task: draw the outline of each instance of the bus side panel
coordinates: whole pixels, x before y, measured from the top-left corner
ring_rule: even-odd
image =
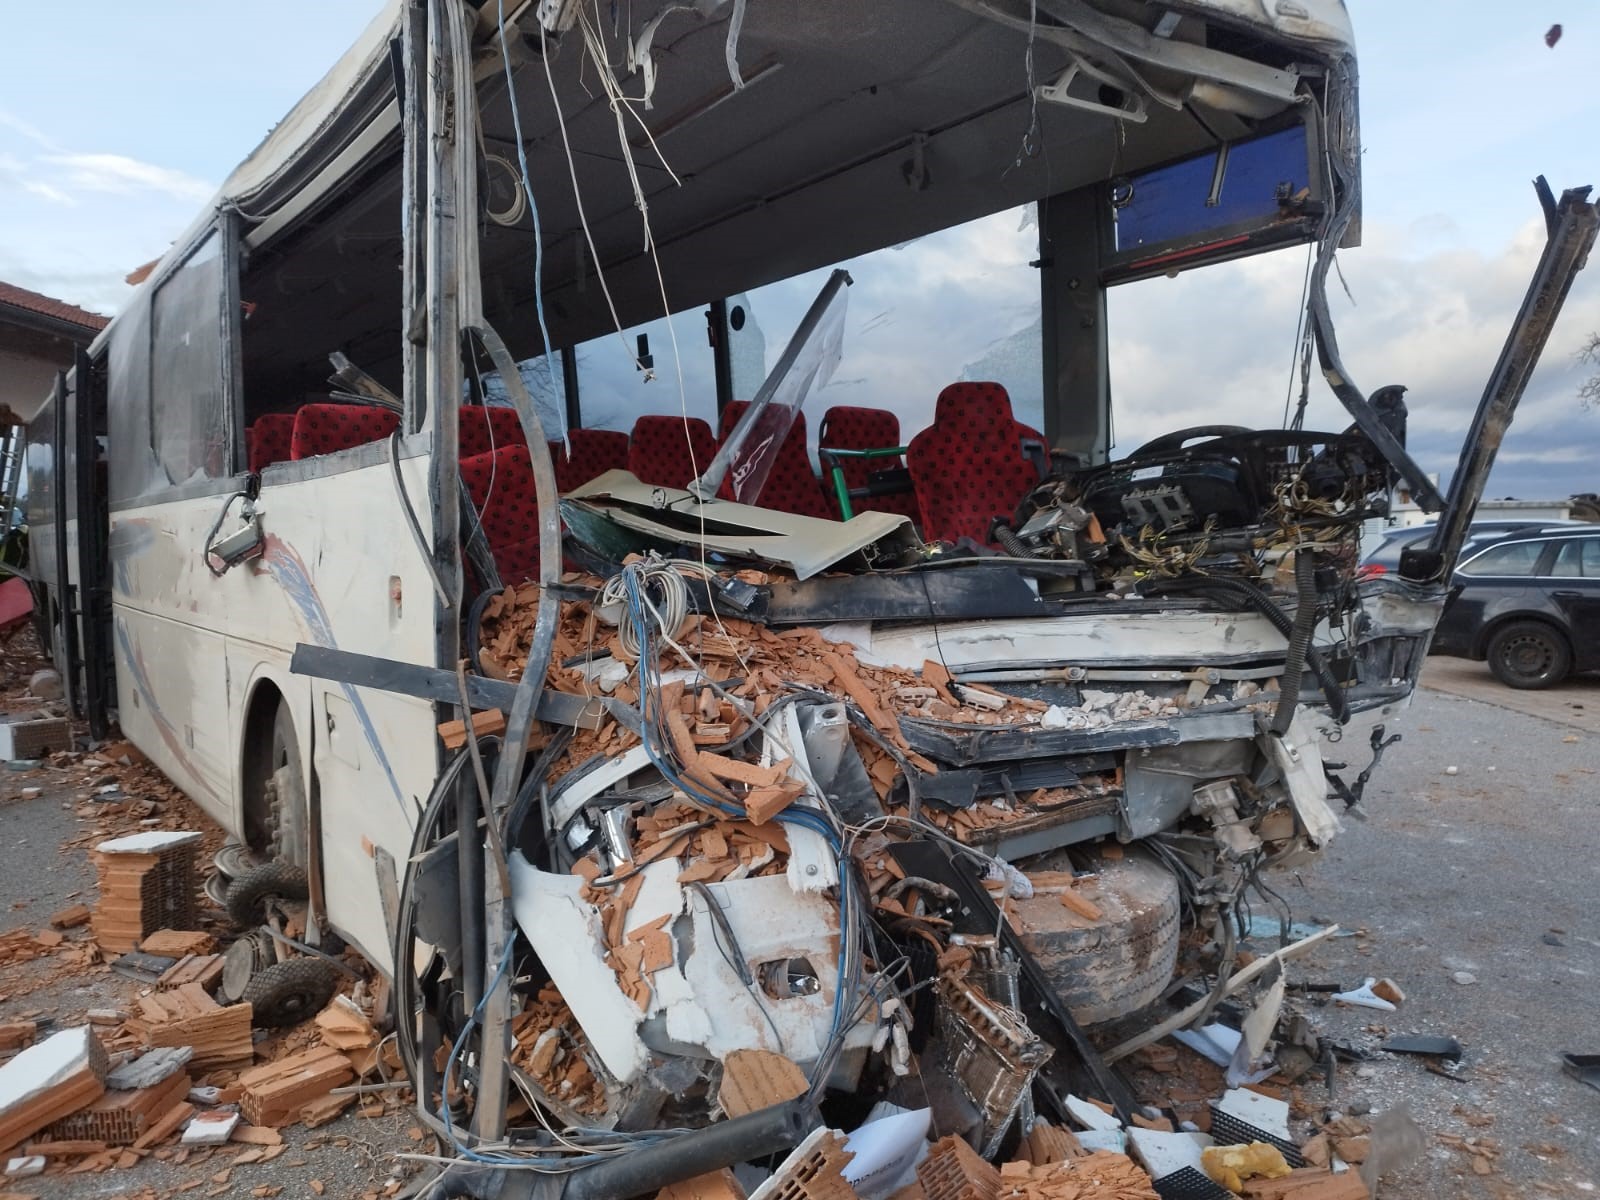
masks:
[[[265,554],[215,582],[231,592],[228,610],[230,672],[247,675],[267,668],[276,680],[297,641],[431,667],[434,653],[434,595],[424,563],[407,531],[387,463],[310,479],[278,482],[266,471],[259,499],[267,538]],[[330,922],[382,969],[389,969],[389,938],[380,897],[379,871],[407,861],[413,824],[437,773],[436,717],[429,702],[321,679],[304,679],[308,703],[296,704],[297,730],[314,766],[325,906]],[[428,457],[404,459],[401,469],[426,537],[432,537],[426,503]]]
[[[278,482],[268,470],[259,496],[265,540],[263,555],[214,578],[203,561],[203,545],[227,498],[226,492],[115,512],[111,540],[120,695],[127,735],[235,837],[244,829],[242,759],[248,702],[258,681],[269,678],[290,704],[308,772],[308,791],[319,797],[324,901],[331,924],[382,966],[389,959],[374,847],[403,864],[416,812],[431,786],[437,766],[435,718],[427,702],[288,674],[294,645],[304,642],[431,666],[435,601],[425,567],[405,529],[387,464],[380,463],[307,479]],[[426,497],[428,459],[420,455],[401,464],[411,497]]]
[[[225,829],[236,833],[230,802],[232,783],[228,697],[224,669],[225,642],[220,632],[120,605],[113,609],[113,628],[117,651],[118,703],[122,730],[168,777]]]
[[[218,594],[200,552],[223,496],[209,496],[155,503],[111,512],[109,540],[119,712],[124,734],[230,833],[237,835],[235,740],[227,677],[225,598]]]
[[[382,900],[383,888],[398,888],[399,874],[408,858],[416,814],[426,801],[436,767],[434,711],[428,701],[318,681],[314,683],[312,708],[326,735],[318,739],[315,762],[319,791],[324,896],[329,921],[383,971],[392,972],[390,937]],[[383,757],[375,755],[374,744],[383,746]]]

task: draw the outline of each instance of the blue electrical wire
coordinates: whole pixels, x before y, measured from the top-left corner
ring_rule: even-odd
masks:
[[[475,1027],[481,1024],[483,1013],[489,1000],[499,986],[511,963],[514,941],[509,941],[493,979],[485,990],[483,996],[459,1034],[446,1061],[441,1084],[441,1102],[439,1116],[454,1150],[460,1156],[474,1162],[497,1165],[506,1165],[499,1157],[481,1154],[465,1146],[457,1135],[451,1118],[449,1097],[452,1075],[468,1038]],[[525,1164],[531,1160],[520,1159],[515,1161]]]
[[[512,118],[521,178],[531,214],[535,238],[534,293],[537,322],[544,349],[543,360],[550,385],[552,399],[560,395],[552,365],[554,351],[547,326],[542,283],[543,245],[541,223],[526,156],[519,110],[514,90],[513,73],[507,44],[504,14],[504,0],[497,0],[498,29],[507,88],[507,100]],[[560,428],[564,440],[567,434],[565,405],[557,404]],[[558,110],[557,119],[562,119]]]

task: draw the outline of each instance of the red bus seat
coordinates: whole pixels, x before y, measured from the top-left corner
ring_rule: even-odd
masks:
[[[246,444],[248,471],[258,473],[271,464],[291,460],[292,438],[296,417],[293,413],[269,413],[259,416],[246,430]]]
[[[643,483],[682,489],[708,467],[717,449],[717,441],[708,423],[700,418],[686,418],[674,415],[645,415],[636,420],[629,440],[627,469]]]
[[[395,412],[382,408],[343,404],[308,404],[301,407],[295,415],[291,439],[291,460],[296,461],[340,451],[386,438],[398,428],[399,418]]]
[[[838,519],[827,504],[818,479],[812,469],[806,446],[806,428],[804,412],[797,412],[756,501],[762,507],[793,514],[828,519]],[[723,412],[720,424],[720,439],[725,442],[749,406],[748,401],[733,401]],[[718,490],[723,499],[734,499],[731,473]]]
[[[621,431],[594,429],[573,429],[568,432],[571,450],[569,458],[566,445],[559,441],[550,441],[549,446],[554,465],[558,492],[564,495],[610,470],[628,468],[630,437]]]
[[[899,418],[890,410],[853,406],[835,406],[826,410],[819,431],[819,450],[881,450],[901,446]],[[876,511],[905,516],[920,525],[922,516],[908,478],[905,490],[851,498],[852,512]],[[837,460],[848,490],[866,489],[874,475],[905,469],[901,455],[874,458],[841,458]],[[831,511],[841,516],[830,465],[825,459],[823,465],[823,484]]]
[[[540,519],[528,446],[520,441],[493,451],[461,459],[460,471],[504,585],[514,585],[538,578]]]
[[[1024,455],[1022,440],[1043,440],[1036,431],[1014,420],[1008,395],[1003,386],[992,382],[959,382],[945,387],[937,399],[934,423],[911,439],[906,457],[923,517],[922,532],[926,540],[953,542],[964,536],[980,544],[988,542],[989,525],[996,516],[1010,517],[1027,491],[1039,482],[1039,468]]]
[[[459,427],[459,458],[463,459],[525,441],[518,415],[514,409],[502,406],[463,405],[460,409]]]

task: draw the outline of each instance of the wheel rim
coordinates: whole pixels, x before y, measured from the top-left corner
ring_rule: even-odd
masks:
[[[1532,680],[1545,679],[1553,670],[1556,658],[1555,650],[1548,639],[1536,633],[1528,632],[1515,635],[1504,643],[1500,652],[1500,661],[1507,672],[1521,678]]]
[[[207,878],[203,886],[205,894],[217,908],[226,908],[226,893],[229,879],[219,871]]]
[[[223,845],[212,859],[217,871],[228,880],[237,878],[252,869],[261,865],[267,860],[238,842],[230,840]]]

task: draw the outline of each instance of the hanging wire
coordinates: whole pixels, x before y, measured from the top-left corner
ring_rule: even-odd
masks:
[[[1040,146],[1039,135],[1038,90],[1035,73],[1035,48],[1037,29],[1037,0],[1030,0],[1029,29],[1025,52],[1025,73],[1029,99],[1029,118],[1020,143],[1017,155],[1008,171],[1022,165],[1023,159],[1038,157]]]
[[[508,106],[511,112],[521,179],[532,218],[535,256],[534,269],[534,294],[536,315],[544,352],[541,357],[549,381],[551,397],[559,394],[552,364],[554,353],[546,319],[542,277],[544,248],[540,215],[530,176],[506,33],[504,0],[497,0],[497,19],[502,62],[506,81]],[[560,409],[557,418],[562,440],[571,454],[566,424],[565,405],[556,405]]]

